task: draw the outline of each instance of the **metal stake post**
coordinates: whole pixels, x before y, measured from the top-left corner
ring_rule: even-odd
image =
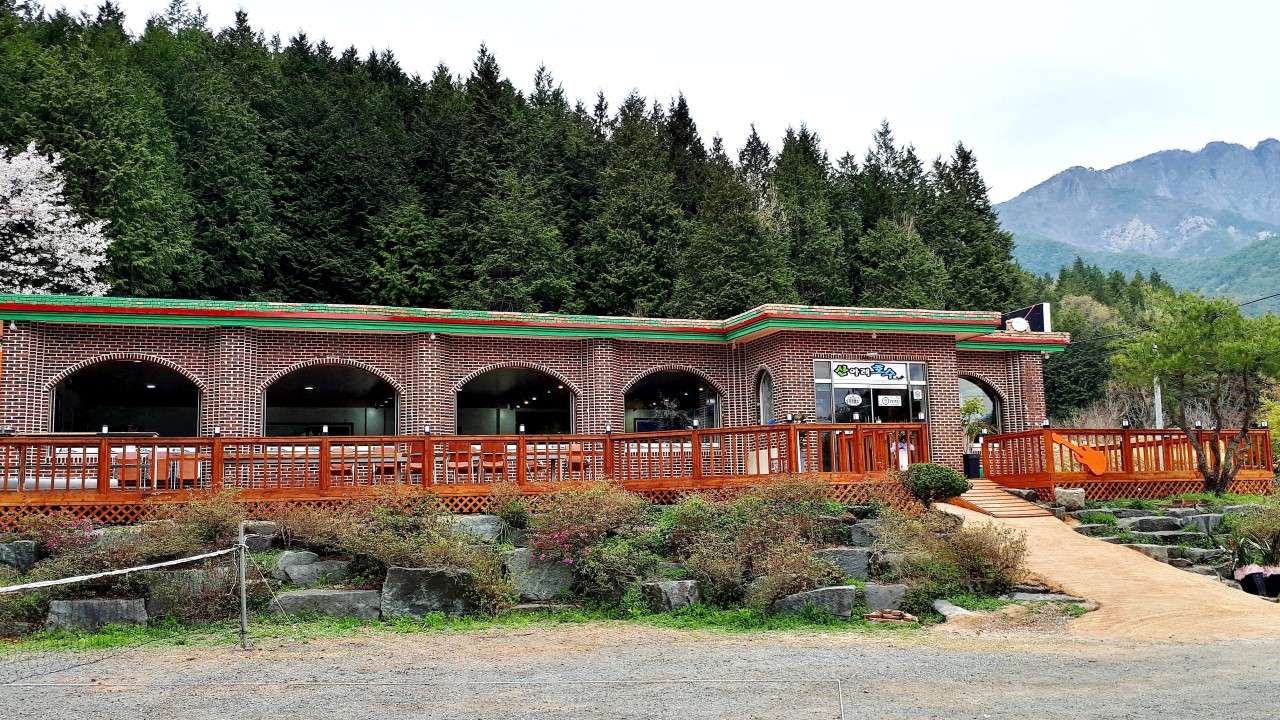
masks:
[[[248,629],[246,577],[247,573],[247,550],[244,521],[239,524],[238,540],[239,544],[239,574],[241,623],[240,634],[240,642],[242,649],[247,649],[247,633]]]

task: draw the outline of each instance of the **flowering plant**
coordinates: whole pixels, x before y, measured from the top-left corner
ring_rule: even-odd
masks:
[[[30,516],[22,522],[22,531],[44,546],[49,552],[56,552],[67,549],[84,547],[95,541],[101,534],[101,525],[93,520],[69,515],[58,512],[52,512],[47,514]]]

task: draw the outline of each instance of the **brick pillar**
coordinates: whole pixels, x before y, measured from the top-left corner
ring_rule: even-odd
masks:
[[[33,323],[23,321],[11,330],[6,327],[0,330],[0,338],[3,342],[0,346],[0,376],[0,424],[10,425],[18,432],[47,431],[49,422],[49,408],[40,408],[40,399],[44,394],[39,386],[40,374],[37,370],[40,363],[37,330]]]
[[[400,398],[399,434],[420,435],[429,424],[433,434],[452,433],[454,429],[451,411],[445,410],[451,399],[449,388],[442,386],[443,379],[441,371],[441,339],[433,333],[416,333],[408,344],[410,356],[405,397]]]
[[[589,434],[603,433],[607,425],[611,425],[614,433],[622,433],[625,428],[625,417],[623,395],[621,391],[621,381],[617,373],[618,343],[611,339],[594,339],[584,341],[584,359],[582,395],[578,400],[580,423],[576,431]]]
[[[220,427],[222,434],[228,436],[260,436],[263,432],[262,416],[263,406],[262,394],[258,392],[258,384],[262,381],[256,360],[256,339],[251,328],[217,328],[208,346],[208,384],[202,397],[201,408],[200,432],[203,436],[212,434],[214,425]]]
[[[948,466],[958,470],[963,470],[964,441],[960,410],[959,386],[955,352],[937,354],[927,366],[928,377],[929,433],[931,462]]]

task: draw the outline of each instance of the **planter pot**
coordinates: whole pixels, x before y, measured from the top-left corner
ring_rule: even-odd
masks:
[[[981,458],[981,454],[971,453],[964,453],[963,458],[964,470],[966,478],[974,479],[982,477]]]

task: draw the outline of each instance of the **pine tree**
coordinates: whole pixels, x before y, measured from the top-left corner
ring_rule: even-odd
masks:
[[[677,100],[671,104],[662,127],[661,140],[667,159],[667,164],[672,174],[672,197],[689,219],[698,214],[698,203],[703,191],[703,172],[707,159],[707,154],[684,96],[680,94]]]
[[[0,292],[93,295],[104,295],[110,287],[98,277],[106,262],[106,254],[110,241],[103,232],[106,221],[85,221],[64,202],[65,181],[58,169],[61,159],[56,153],[49,157],[42,156],[33,140],[23,152],[12,155],[0,146]]]
[[[818,136],[802,125],[799,131],[787,130],[773,175],[774,186],[777,190],[781,231],[789,243],[789,257],[794,279],[796,294],[801,302],[814,305],[848,305],[852,299],[848,279],[848,267],[843,238],[833,219],[835,212],[831,202],[830,166],[826,154],[821,150]]]
[[[377,245],[377,253],[375,265],[371,272],[372,290],[372,303],[414,307],[448,307],[447,279],[443,274],[445,263],[444,241],[431,219],[426,216],[420,202],[409,201],[381,216],[373,222],[373,236]]]
[[[912,224],[900,224],[882,218],[873,229],[862,235],[859,244],[859,258],[863,285],[859,301],[861,305],[873,307],[941,309],[945,307],[948,288],[948,276],[943,262],[927,246]]]

